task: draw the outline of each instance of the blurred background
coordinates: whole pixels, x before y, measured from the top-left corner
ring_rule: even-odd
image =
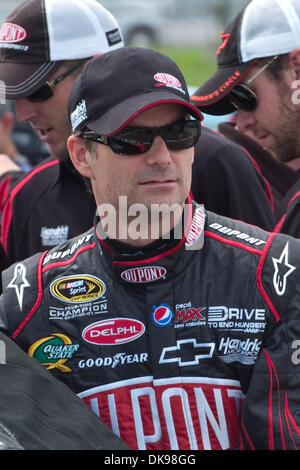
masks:
[[[126,45],[131,45],[149,47],[160,51],[168,55],[176,62],[183,72],[191,93],[203,83],[216,69],[216,51],[221,43],[220,36],[225,27],[250,0],[100,0],[101,4],[110,11],[117,19],[123,32]],[[16,124],[16,128],[13,136],[17,144],[25,155],[29,142],[37,147],[37,156],[43,149],[39,140],[33,136],[29,126]],[[23,2],[22,0],[0,0],[0,19],[1,25],[12,10]],[[209,127],[217,129],[218,123],[225,119],[221,117],[205,115],[204,123]]]

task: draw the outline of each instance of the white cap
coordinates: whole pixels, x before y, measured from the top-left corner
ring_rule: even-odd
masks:
[[[288,53],[295,49],[300,48],[300,0],[252,0],[245,8],[241,10],[232,22],[226,28],[221,35],[223,42],[217,52],[217,71],[203,84],[196,90],[191,99],[201,110],[209,114],[221,115],[234,112],[235,108],[227,95],[249,72],[259,58],[271,57]]]
[[[300,0],[252,0],[245,10],[240,29],[240,51],[242,62],[247,62],[253,59],[283,54],[287,53],[300,46]]]
[[[60,61],[88,58],[124,46],[123,38],[118,23],[112,14],[107,10],[96,0],[27,0],[17,7],[7,18],[0,28],[0,81],[5,84],[6,98],[11,99],[25,98],[37,90],[60,66]]]

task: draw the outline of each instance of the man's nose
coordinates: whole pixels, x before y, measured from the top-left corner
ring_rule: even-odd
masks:
[[[156,136],[152,145],[150,149],[146,154],[147,158],[147,164],[152,165],[156,164],[162,167],[166,167],[167,166],[172,162],[171,153],[162,137],[160,136]]]
[[[248,112],[241,109],[238,109],[236,113],[236,124],[238,128],[241,132],[245,132],[251,130],[255,126],[256,122],[257,122],[255,117],[254,112]]]

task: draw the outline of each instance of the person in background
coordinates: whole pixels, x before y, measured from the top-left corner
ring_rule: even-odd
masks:
[[[236,118],[234,114],[228,121],[221,122],[218,127],[221,134],[245,148],[253,158],[255,162],[270,185],[274,204],[274,211],[275,221],[278,221],[281,215],[283,201],[286,194],[299,178],[299,171],[290,164],[296,160],[285,163],[280,162],[273,153],[261,146],[260,141],[256,137],[252,130],[248,130],[241,132],[236,125]]]
[[[0,103],[0,154],[4,154],[8,156],[12,162],[16,164],[19,169],[25,171],[23,172],[28,172],[32,167],[27,157],[21,154],[19,150],[14,142],[12,134],[14,129],[15,117],[8,104]]]
[[[217,52],[218,69],[195,93],[192,100],[200,109],[209,114],[223,115],[236,111],[236,126],[241,133],[251,132],[255,137],[257,142],[275,158],[268,158],[269,168],[265,167],[265,176],[268,180],[284,178],[291,168],[297,171],[299,167],[300,147],[300,136],[299,131],[300,113],[297,86],[300,75],[300,3],[296,0],[252,0],[235,18],[222,33],[222,43]],[[286,217],[284,223],[280,222],[280,231],[295,236],[300,236],[299,217],[296,212]],[[281,202],[282,206],[277,213],[277,217],[285,211],[287,206],[285,199],[295,197],[299,190],[299,179],[294,183],[288,177]],[[293,219],[297,227],[293,227],[288,222]],[[288,169],[283,169],[281,164],[288,165]]]
[[[13,190],[4,210],[2,224],[1,241],[11,264],[78,234],[92,226],[95,210],[94,200],[87,191],[81,177],[73,168],[68,156],[67,140],[70,130],[65,107],[70,88],[82,66],[81,59],[86,60],[96,54],[124,46],[117,23],[109,13],[93,0],[29,0],[16,9],[7,19],[2,28],[0,36],[0,79],[6,83],[6,97],[15,101],[17,119],[21,122],[29,122],[50,151],[53,157],[33,169]],[[208,208],[233,218],[244,220],[267,229],[272,228],[274,221],[268,185],[253,165],[248,155],[239,146],[203,127],[203,139],[197,148],[193,170],[192,193],[196,200],[203,201]],[[11,49],[10,36],[24,30],[26,34],[19,34],[15,47]]]
[[[189,198],[195,144],[202,138],[201,113],[191,102],[183,73],[169,57],[151,49],[126,47],[107,53],[88,62],[73,84],[68,101],[68,112],[73,133],[68,139],[69,155],[76,169],[90,183],[97,207],[94,225],[90,230],[46,252],[35,255],[3,271],[3,294],[0,300],[0,329],[78,395],[132,450],[185,450],[254,448],[261,449],[300,448],[299,429],[300,386],[299,351],[300,324],[299,319],[300,293],[299,288],[300,242],[288,236],[271,234],[257,227],[209,212]]]
[[[10,193],[3,211],[1,229],[1,241],[10,264],[34,253],[47,249],[91,227],[95,211],[95,205],[81,177],[77,174],[69,160],[66,144],[70,129],[66,111],[66,104],[70,88],[85,62],[100,54],[124,45],[121,31],[115,18],[99,3],[93,0],[29,0],[24,2],[11,13],[1,27],[0,34],[0,79],[5,85],[6,100],[14,100],[16,117],[19,122],[29,123],[47,148],[51,156],[40,163],[15,184]]]

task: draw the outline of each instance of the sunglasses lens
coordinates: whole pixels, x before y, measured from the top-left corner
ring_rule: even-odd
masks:
[[[242,109],[249,112],[255,110],[257,103],[257,98],[254,92],[249,88],[243,84],[239,84],[233,89],[231,91],[228,95],[228,97],[232,104],[238,109]]]
[[[45,101],[49,99],[53,96],[53,93],[51,89],[48,85],[43,85],[42,87],[32,94],[30,96],[26,97],[26,99],[32,102],[41,102]]]
[[[130,130],[130,128],[125,128],[119,135],[115,136],[109,138],[109,143],[113,151],[118,154],[131,155],[135,155],[144,153],[148,151],[153,143],[153,139],[151,130],[144,130],[140,129],[134,130],[135,129]]]
[[[113,151],[118,154],[131,155],[135,155],[145,153],[151,148],[156,134],[153,129],[141,128],[136,129],[127,127],[118,135],[109,138],[109,143]],[[200,134],[200,121],[183,121],[181,122],[175,123],[160,129],[158,133],[164,140],[167,146],[171,150],[182,150],[192,147],[197,141]]]
[[[184,121],[176,123],[166,127],[161,134],[167,146],[171,150],[181,150],[189,148],[195,145],[200,135],[200,122],[195,120],[196,121]]]

